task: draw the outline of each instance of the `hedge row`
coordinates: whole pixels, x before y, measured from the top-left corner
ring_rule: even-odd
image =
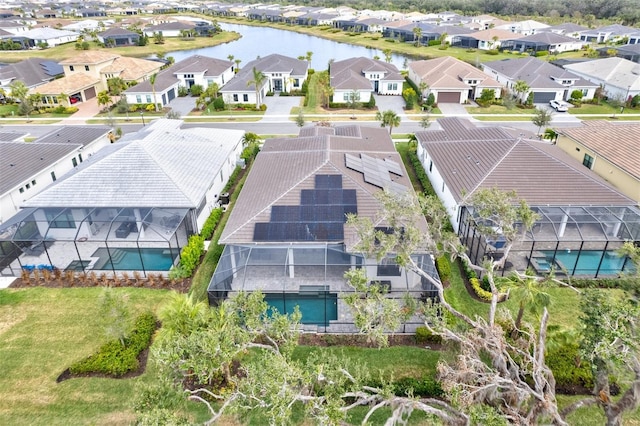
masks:
[[[415,338],[417,344],[423,344],[430,343],[441,344],[443,339],[441,335],[433,334],[426,326],[420,326],[416,328],[416,334]]]
[[[112,340],[102,346],[97,353],[81,361],[74,363],[69,369],[70,373],[78,375],[93,373],[105,374],[115,376],[121,376],[138,368],[139,364],[138,357],[142,351],[149,347],[154,332],[156,328],[156,318],[152,313],[148,312],[139,316],[135,322],[134,328],[129,337],[124,340],[124,345],[118,340]]]
[[[436,195],[434,190],[416,152],[410,149],[409,154],[409,158],[417,178],[422,186],[424,195]]]
[[[210,240],[213,233],[222,216],[223,212],[223,208],[217,208],[212,211],[202,227],[201,235],[204,240]]]
[[[637,279],[630,277],[616,277],[614,278],[596,278],[598,279],[575,278],[571,279],[571,285],[577,288],[616,288],[628,291],[633,291],[638,289]]]
[[[475,278],[470,278],[469,281],[477,297],[484,301],[490,302],[492,298],[492,293],[487,291],[482,288],[480,281],[478,278],[474,277]]]
[[[407,396],[412,395],[415,397],[432,397],[436,398],[444,396],[444,392],[439,382],[433,379],[433,377],[426,376],[422,378],[407,377],[393,381],[391,384],[394,394],[398,396]],[[364,384],[367,386],[378,388],[383,388],[383,382],[376,380],[372,380]]]
[[[441,282],[445,282],[449,280],[451,275],[451,265],[449,259],[446,254],[436,258],[436,266]]]

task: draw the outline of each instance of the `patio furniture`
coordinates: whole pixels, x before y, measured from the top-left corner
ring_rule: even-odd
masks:
[[[132,232],[137,232],[137,227],[135,222],[128,221],[130,222],[122,222],[120,226],[116,229],[116,233],[115,234],[117,238],[125,238]]]

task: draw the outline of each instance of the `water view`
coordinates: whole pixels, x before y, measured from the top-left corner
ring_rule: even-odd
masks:
[[[377,55],[384,61],[384,54],[379,50],[337,42],[295,32],[265,27],[256,27],[244,25],[220,23],[221,28],[226,31],[234,31],[239,33],[243,36],[238,40],[230,43],[204,48],[171,52],[167,55],[173,56],[176,62],[196,54],[224,59],[231,55],[237,59],[241,59],[240,67],[254,59],[276,53],[296,58],[300,56],[305,56],[308,51],[313,52],[311,67],[320,70],[326,69],[331,58],[336,61],[355,57],[365,57],[372,58]],[[391,61],[398,69],[402,69],[406,56],[393,53]]]

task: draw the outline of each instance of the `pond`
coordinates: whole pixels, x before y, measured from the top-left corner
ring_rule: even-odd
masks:
[[[381,50],[331,41],[319,37],[278,29],[235,24],[220,23],[221,28],[226,31],[234,31],[243,35],[240,39],[232,42],[216,46],[171,52],[167,55],[174,57],[176,62],[196,54],[222,59],[226,59],[229,55],[233,55],[236,59],[241,59],[240,68],[249,61],[272,54],[276,53],[296,58],[300,56],[305,56],[308,51],[313,52],[311,64],[311,68],[319,70],[325,70],[332,59],[336,61],[356,57],[365,57],[372,58],[377,55],[384,61],[384,55]],[[404,55],[392,54],[391,63],[401,70],[406,59],[412,59]]]

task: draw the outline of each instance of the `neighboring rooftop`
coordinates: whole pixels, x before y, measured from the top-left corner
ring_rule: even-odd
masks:
[[[57,62],[47,59],[33,57],[0,68],[0,81],[7,80],[12,81],[19,80],[24,82],[27,87],[31,87],[52,80],[57,77],[63,75],[63,68]]]

